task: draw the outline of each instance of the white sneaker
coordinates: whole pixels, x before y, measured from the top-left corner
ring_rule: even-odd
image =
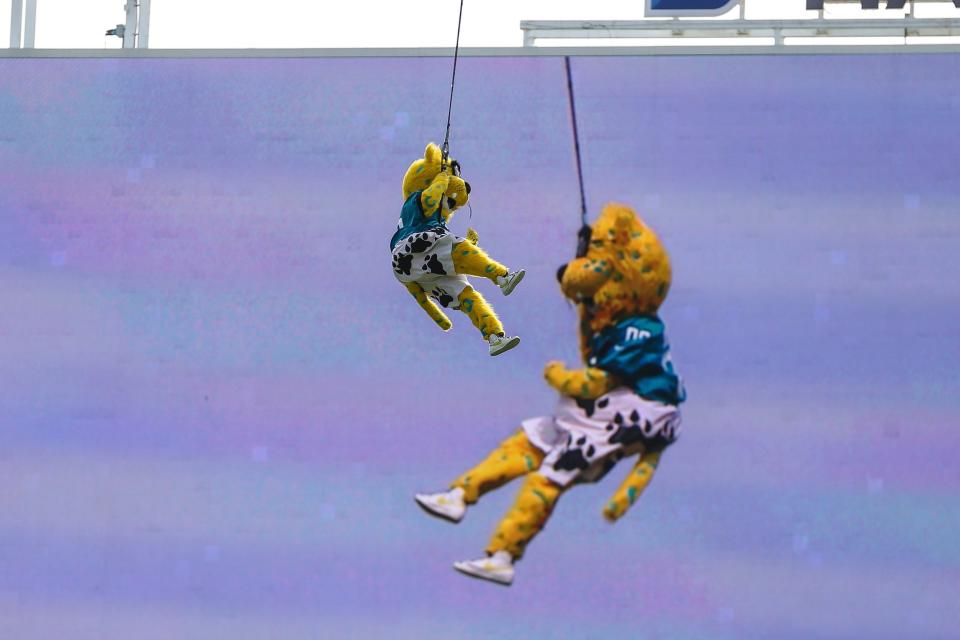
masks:
[[[512,583],[514,575],[513,558],[505,551],[498,551],[489,557],[471,561],[455,562],[453,566],[458,571],[469,576],[487,580],[499,584],[508,586]]]
[[[415,494],[415,500],[419,506],[431,515],[442,518],[455,523],[459,522],[465,515],[467,505],[464,500],[464,490],[458,487],[446,492],[431,494]]]
[[[521,269],[517,271],[509,273],[505,276],[499,276],[496,278],[496,282],[505,296],[509,295],[513,290],[522,280],[525,274],[525,270]]]
[[[520,343],[520,338],[516,337],[498,336],[494,334],[491,334],[488,339],[490,347],[489,352],[491,356],[495,356],[514,348]]]

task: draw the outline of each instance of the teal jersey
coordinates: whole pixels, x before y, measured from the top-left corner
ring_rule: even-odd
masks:
[[[416,191],[405,202],[402,208],[397,230],[393,235],[390,242],[391,251],[404,239],[413,234],[438,227],[446,231],[446,226],[441,211],[442,207],[438,206],[436,211],[431,217],[425,217],[420,199],[422,191]]]
[[[607,371],[644,398],[672,405],[678,405],[686,399],[686,393],[680,378],[673,368],[663,323],[657,316],[634,316],[605,329],[593,337],[589,346],[589,365]]]

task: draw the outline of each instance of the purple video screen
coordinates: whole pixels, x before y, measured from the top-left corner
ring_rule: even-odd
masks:
[[[458,212],[451,227],[462,236],[473,225],[491,256],[528,274],[509,299],[478,283],[521,346],[495,359],[463,313],[450,312],[453,330],[440,332],[393,277],[387,245],[402,204],[401,178],[428,141],[443,142],[451,66],[447,58],[179,59],[2,59],[0,67],[0,637],[15,639],[399,638],[946,639],[960,628],[960,187],[960,86],[960,55],[576,57],[572,59],[587,205],[592,218],[610,200],[630,204],[660,234],[673,262],[673,287],[661,311],[687,392],[683,437],[665,453],[656,478],[636,506],[613,527],[600,512],[628,466],[565,494],[507,590],[460,576],[450,563],[477,556],[515,495],[515,484],[489,494],[457,528],[426,517],[411,500],[415,492],[441,489],[530,417],[551,413],[557,396],[541,378],[546,361],[578,362],[576,311],[560,295],[555,270],[574,256],[580,209],[563,57],[466,57],[459,61],[450,142],[472,188],[472,210]]]

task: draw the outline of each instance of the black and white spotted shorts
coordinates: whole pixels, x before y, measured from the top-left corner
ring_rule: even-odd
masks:
[[[416,233],[401,241],[392,251],[392,266],[395,277],[402,283],[414,282],[420,285],[428,295],[443,307],[458,308],[458,296],[470,284],[466,276],[456,274],[452,256],[453,246],[465,240],[443,229],[438,228]]]
[[[546,454],[539,470],[541,474],[562,487],[575,483],[599,481],[622,457],[646,451],[661,450],[670,444],[680,435],[681,417],[678,407],[645,399],[626,387],[620,387],[592,401],[578,400],[562,396],[554,415],[523,420],[522,426],[530,442]]]

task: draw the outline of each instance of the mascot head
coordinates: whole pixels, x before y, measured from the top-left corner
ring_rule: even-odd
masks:
[[[428,143],[423,158],[418,159],[411,164],[404,177],[402,186],[404,200],[408,199],[413,193],[425,190],[441,171],[442,163],[442,150],[434,143]],[[467,204],[469,200],[470,185],[460,177],[460,164],[448,156],[445,169],[452,174],[448,186],[444,194],[443,205],[443,211],[444,217],[449,217],[453,212]]]
[[[557,275],[564,295],[577,304],[581,315],[581,334],[585,338],[630,316],[655,314],[665,299],[671,282],[671,269],[667,253],[657,237],[629,207],[619,204],[607,204],[593,227],[585,255],[574,260],[560,268]]]

